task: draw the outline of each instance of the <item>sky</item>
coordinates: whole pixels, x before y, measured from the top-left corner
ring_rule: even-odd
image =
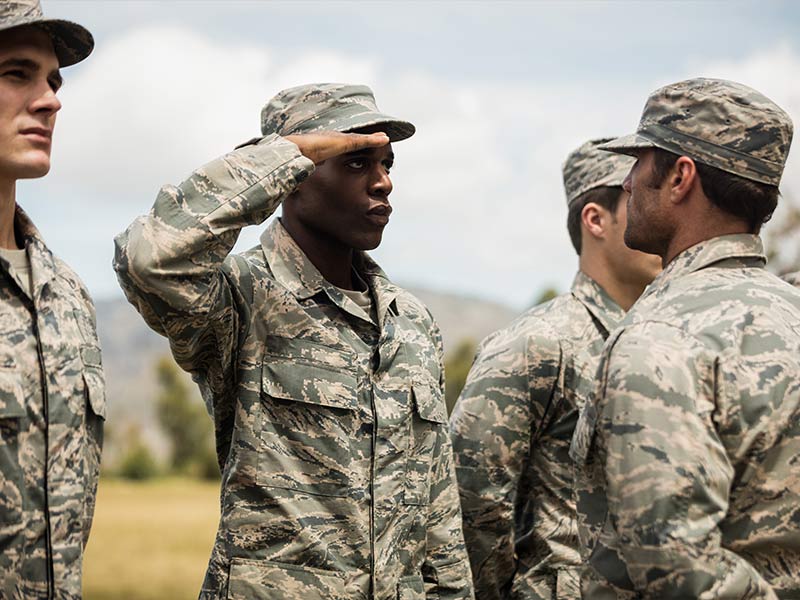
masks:
[[[121,296],[111,265],[114,236],[150,207],[161,185],[181,182],[191,171],[259,133],[259,110],[272,95],[287,87],[317,81],[363,83],[373,88],[380,109],[417,125],[417,135],[394,145],[392,216],[381,246],[372,253],[392,279],[400,284],[458,293],[524,308],[546,287],[567,290],[578,264],[566,231],[566,207],[560,167],[567,154],[588,139],[632,133],[648,94],[661,85],[696,76],[729,78],[754,87],[781,105],[798,122],[800,112],[800,3],[763,0],[759,2],[327,2],[43,0],[45,15],[77,21],[93,31],[97,48],[85,62],[63,70],[62,107],[54,135],[53,166],[47,178],[20,183],[18,197],[52,248],[80,274],[97,300]],[[789,157],[782,186],[785,202],[800,202],[800,148]],[[262,226],[244,229],[236,249],[243,250],[256,244]]]

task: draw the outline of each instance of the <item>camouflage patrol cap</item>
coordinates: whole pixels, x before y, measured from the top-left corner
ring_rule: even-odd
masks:
[[[660,88],[650,95],[645,105],[636,133],[603,144],[602,149],[614,152],[635,155],[641,149],[656,147],[678,154],[687,156],[699,162],[754,181],[777,186],[780,180],[792,140],[793,124],[787,113],[765,96],[753,89],[735,82],[717,79],[697,78],[679,82]]]
[[[612,154],[599,149],[600,145],[610,141],[615,138],[603,138],[588,141],[570,153],[562,167],[563,180],[567,199],[567,205],[570,206],[576,199],[589,190],[606,186],[621,186],[624,180],[635,161],[631,157],[620,154]]]
[[[378,110],[371,90],[368,86],[330,83],[304,85],[284,90],[273,97],[263,108],[261,114],[262,135],[274,133],[284,136],[325,130],[330,131],[347,132],[373,125],[380,125],[392,142],[403,140],[415,134],[414,125],[382,113]]]
[[[83,60],[92,52],[94,45],[93,37],[87,29],[80,25],[69,21],[57,19],[46,19],[43,14],[39,0],[0,0],[0,32],[22,26],[33,25],[45,31],[51,38],[56,56],[60,67],[66,67],[77,63]]]

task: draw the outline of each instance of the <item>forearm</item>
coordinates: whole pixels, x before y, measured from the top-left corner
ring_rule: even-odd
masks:
[[[115,240],[116,250],[114,265],[123,288],[131,301],[138,306],[143,303],[160,308],[164,305],[198,314],[209,311],[220,291],[219,270],[234,244],[242,227],[263,222],[313,169],[313,164],[301,155],[293,143],[277,138],[272,138],[261,143],[236,150],[203,166],[177,187],[165,186],[160,192],[149,214],[139,218]]]

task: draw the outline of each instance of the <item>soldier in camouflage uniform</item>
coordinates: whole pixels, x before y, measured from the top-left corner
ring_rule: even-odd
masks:
[[[168,337],[177,362],[197,380],[215,423],[218,458],[223,472],[220,526],[200,598],[314,600],[460,598],[473,597],[444,404],[441,336],[430,314],[416,298],[393,284],[364,251],[378,246],[390,213],[392,149],[388,142],[409,138],[415,127],[379,112],[369,87],[321,83],[286,90],[274,97],[262,110],[262,137],[200,168],[178,186],[164,186],[148,216],[141,217],[116,239],[115,268],[127,296],[154,330]],[[229,255],[242,227],[261,223],[283,203],[282,217],[268,225],[258,246],[240,255]]]
[[[800,598],[800,315],[800,291],[764,270],[765,258],[758,232],[777,204],[778,187],[792,138],[792,122],[786,113],[759,92],[728,80],[694,79],[663,87],[648,97],[637,133],[602,146],[638,158],[623,187],[630,191],[626,240],[629,246],[661,255],[665,268],[609,338],[600,361],[597,390],[581,412],[570,452],[578,463],[576,482],[578,511],[590,566],[582,582],[584,598],[691,598],[760,599]]]
[[[601,151],[596,147],[607,139],[587,142],[568,156],[563,171],[568,207],[568,229],[581,265],[570,292],[527,312],[506,328],[484,340],[450,421],[464,520],[464,529],[477,595],[480,599],[579,599],[579,554],[569,446],[579,407],[590,389],[603,343],[631,305],[660,270],[660,258],[627,249],[624,242],[627,194],[620,188],[633,160]]]
[[[82,556],[92,521],[99,469],[105,406],[104,383],[92,301],[77,275],[48,249],[39,232],[16,202],[16,180],[43,177],[49,170],[52,135],[60,103],[56,95],[62,80],[58,69],[87,58],[93,47],[92,35],[82,27],[70,22],[45,19],[37,0],[0,2],[0,597],[4,599],[81,598]]]

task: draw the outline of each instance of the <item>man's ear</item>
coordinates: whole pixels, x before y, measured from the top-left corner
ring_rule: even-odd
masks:
[[[583,208],[581,212],[581,223],[583,229],[595,238],[601,239],[605,238],[607,223],[609,216],[609,212],[594,202],[589,202]]]
[[[699,180],[694,162],[691,158],[684,156],[680,156],[675,163],[666,181],[670,194],[670,201],[674,204],[679,204],[685,201],[688,197],[695,185],[699,185]]]

